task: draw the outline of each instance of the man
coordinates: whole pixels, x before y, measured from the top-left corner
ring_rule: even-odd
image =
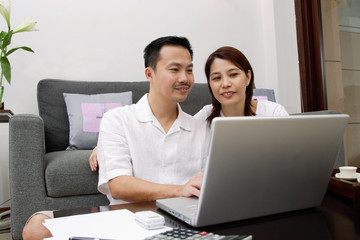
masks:
[[[184,101],[190,92],[194,82],[191,46],[187,39],[176,37],[163,37],[155,40],[146,47],[144,52],[145,66],[145,75],[149,82],[150,86],[149,92],[136,104],[112,110],[106,113],[101,122],[98,144],[99,176],[99,191],[107,195],[111,204],[117,204],[127,202],[149,201],[163,198],[183,196],[198,196],[201,183],[201,170],[205,161],[204,143],[205,139],[204,124],[182,111],[178,103]]]
[[[104,115],[100,129],[98,144],[99,176],[99,191],[107,195],[111,204],[154,200],[162,198],[182,196],[199,196],[202,177],[201,171],[205,162],[205,125],[182,111],[178,103],[184,101],[190,92],[194,82],[191,45],[186,38],[169,36],[157,39],[150,43],[144,50],[145,70],[145,76],[149,80],[150,90],[138,103],[133,105],[111,110]],[[30,218],[24,229],[23,234],[23,239],[43,239],[52,235],[42,224],[47,219],[52,217],[51,212],[46,214],[36,214]]]

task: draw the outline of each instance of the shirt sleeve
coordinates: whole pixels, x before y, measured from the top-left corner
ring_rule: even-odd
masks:
[[[110,192],[108,184],[108,181],[116,177],[123,175],[133,175],[131,158],[127,140],[126,137],[122,117],[125,113],[118,108],[118,109],[111,110],[104,114],[103,118],[101,122],[99,135],[98,142],[98,151],[99,175],[98,190],[104,194],[109,194]]]
[[[206,122],[206,120],[211,113],[212,109],[212,105],[210,104],[205,106],[202,109],[194,115],[194,119],[195,118],[201,121]]]
[[[268,116],[272,117],[283,116],[289,116],[289,115],[285,108],[280,104],[273,102],[265,100],[258,100],[258,103],[256,113],[257,116]]]
[[[277,105],[274,110],[274,115],[272,116],[289,116],[288,112],[286,110],[282,105],[278,104]]]

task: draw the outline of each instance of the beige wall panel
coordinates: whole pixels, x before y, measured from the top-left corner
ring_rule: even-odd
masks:
[[[337,2],[334,0],[331,1],[327,0],[321,0],[321,9],[323,33],[324,55],[325,61],[341,61],[340,44],[339,32],[338,19],[338,11]]]
[[[347,161],[348,165],[352,165],[355,166],[360,167],[360,124],[349,124],[346,133],[345,137],[346,139],[345,141],[346,145],[345,149]]]
[[[343,69],[342,72],[342,78],[344,87],[352,86],[355,85],[359,85],[360,83],[360,71],[349,70]]]
[[[342,63],[343,69],[360,70],[360,34],[358,33],[345,32],[341,31],[340,34],[341,51]]]
[[[350,122],[354,123],[355,122],[360,123],[360,71],[353,71],[343,70],[343,74],[344,92],[345,97],[344,106],[345,113],[349,114],[351,117]]]
[[[344,113],[344,89],[343,85],[342,76],[341,62],[329,62],[325,61],[325,71],[326,85],[327,93],[328,109],[332,110],[336,110],[342,113]]]

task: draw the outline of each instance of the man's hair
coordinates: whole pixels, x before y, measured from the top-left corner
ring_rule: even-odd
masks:
[[[166,36],[168,37],[163,37],[153,40],[149,45],[148,44],[144,50],[144,56],[145,68],[150,67],[155,70],[156,70],[156,65],[159,60],[160,56],[160,51],[163,46],[180,46],[186,48],[189,52],[192,60],[193,58],[193,51],[190,43],[188,39],[184,37],[172,36]]]

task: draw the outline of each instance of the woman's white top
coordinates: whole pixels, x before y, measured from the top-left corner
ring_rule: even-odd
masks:
[[[265,100],[256,100],[258,101],[256,111],[256,116],[264,117],[279,116],[286,116],[290,115],[288,113],[283,106],[277,103]],[[193,116],[196,118],[203,121],[206,121],[207,117],[211,114],[212,108],[213,108],[211,104],[205,106],[197,113]],[[222,112],[221,113],[222,118],[224,116]]]

